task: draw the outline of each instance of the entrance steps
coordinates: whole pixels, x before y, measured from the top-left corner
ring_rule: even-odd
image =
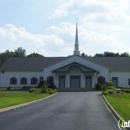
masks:
[[[95,88],[56,88],[58,92],[84,92],[91,91],[95,91]]]

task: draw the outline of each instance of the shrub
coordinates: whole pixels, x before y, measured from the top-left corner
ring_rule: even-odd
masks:
[[[113,89],[114,90],[110,89],[112,90],[108,90],[108,94],[113,94],[117,92]]]
[[[11,89],[10,85],[8,88],[7,86],[7,90],[11,90]]]
[[[29,93],[40,93],[40,89],[38,88],[30,88],[29,91]]]
[[[106,95],[108,95],[108,93],[109,92],[105,91],[101,94]]]
[[[106,86],[103,85],[102,88],[103,92],[104,91],[106,90]]]
[[[130,89],[129,91],[127,88],[126,93],[130,93]]]
[[[95,89],[98,90],[102,90],[102,85],[99,83],[98,82],[95,86]]]
[[[40,90],[40,93],[46,93],[48,88],[47,83],[44,83]]]
[[[57,90],[55,88],[54,90],[50,88],[48,88],[47,92],[48,94],[52,94],[57,93]]]
[[[114,83],[113,82],[109,82],[109,87],[112,86],[114,87]]]
[[[30,86],[24,86],[20,89],[25,90],[29,90],[30,88]]]

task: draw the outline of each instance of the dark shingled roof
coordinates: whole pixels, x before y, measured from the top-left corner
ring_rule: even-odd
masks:
[[[62,60],[64,60],[70,57],[43,57],[35,58],[29,57],[27,58],[11,58],[6,61],[0,69],[0,71],[41,71],[42,69],[43,68],[47,66],[58,62]],[[128,57],[87,57],[84,59],[89,60],[98,64],[100,64],[110,68],[113,71],[130,71],[130,58]]]
[[[55,62],[57,62],[66,58],[67,57],[39,57],[33,58],[35,57],[31,58],[33,57],[23,58],[16,58],[12,57],[14,58],[9,58],[3,65],[0,69],[2,71],[40,71],[46,66],[51,64]]]
[[[111,71],[130,71],[130,58],[128,57],[94,57],[90,58],[91,60],[98,63],[108,67],[111,68]]]

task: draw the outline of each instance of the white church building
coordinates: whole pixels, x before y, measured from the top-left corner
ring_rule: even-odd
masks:
[[[96,83],[110,82],[111,81],[114,83],[115,87],[125,87],[130,88],[130,58],[128,57],[84,57],[80,56],[79,46],[78,39],[78,26],[76,23],[76,35],[75,40],[74,51],[72,56],[64,57],[41,57],[37,58],[32,57],[20,58],[9,58],[3,65],[0,69],[0,87],[7,87],[12,86],[12,87],[33,86],[37,86],[41,80],[46,80],[49,78],[47,77],[52,77],[53,81],[57,88],[94,88]]]

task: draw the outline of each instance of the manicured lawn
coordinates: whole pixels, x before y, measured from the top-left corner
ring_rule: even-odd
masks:
[[[29,102],[32,101],[46,97],[52,95],[50,94],[39,94],[25,93],[0,93],[0,109],[3,108],[16,105]]]
[[[107,95],[105,96],[108,101],[117,112],[117,114],[118,112],[120,116],[127,121],[130,120],[130,94],[124,94],[122,95]]]

